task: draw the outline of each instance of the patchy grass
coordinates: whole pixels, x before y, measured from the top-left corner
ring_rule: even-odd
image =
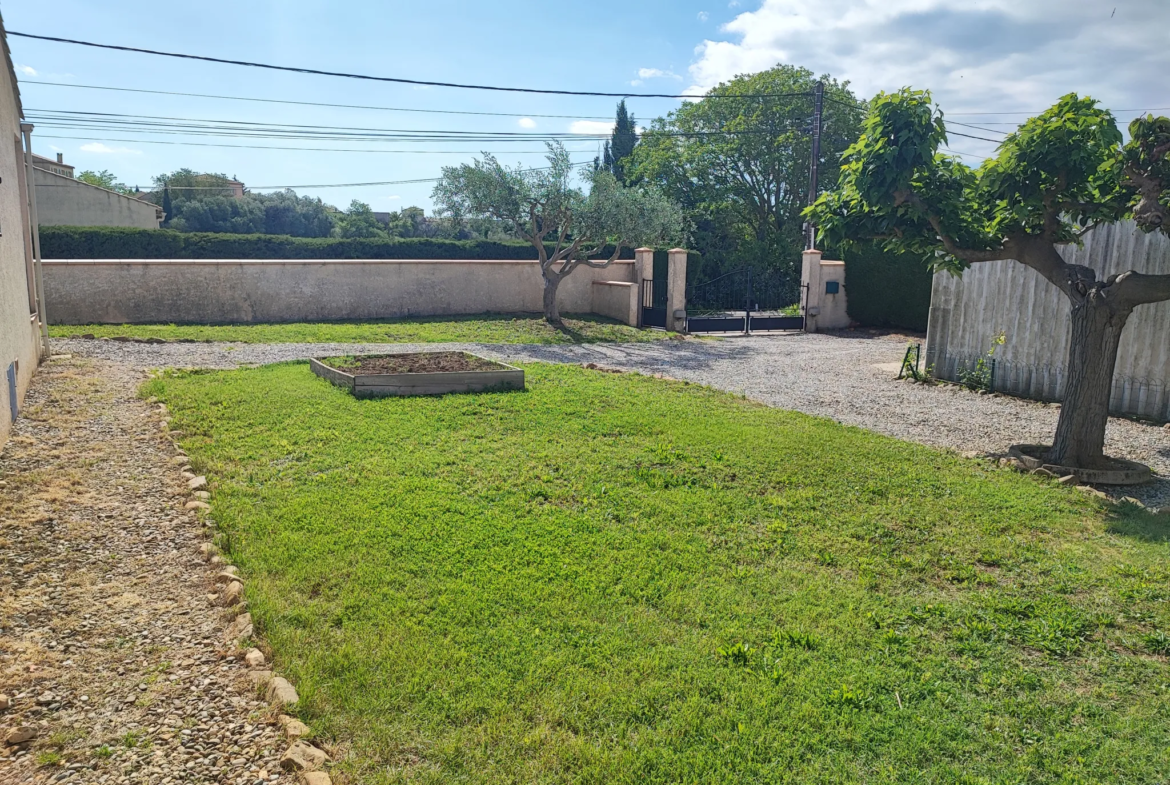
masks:
[[[566,316],[562,329],[553,328],[537,314],[482,314],[482,315],[345,322],[213,325],[60,325],[49,328],[51,336],[60,338],[85,335],[101,338],[126,337],[136,339],[158,338],[165,340],[212,341],[254,343],[407,343],[468,342],[498,344],[551,344],[652,341],[670,337],[667,333],[657,330],[639,329],[604,318],[591,315]]]
[[[352,750],[342,768],[366,783],[1028,783],[1163,782],[1170,748],[1170,676],[1165,637],[1170,627],[1170,519],[1107,506],[1076,491],[822,419],[776,410],[687,383],[529,364],[527,392],[358,401],[295,363],[229,372],[178,374],[149,382],[142,392],[166,400],[196,467],[210,476],[224,546],[245,575],[249,606],[281,672],[295,681],[313,731]]]

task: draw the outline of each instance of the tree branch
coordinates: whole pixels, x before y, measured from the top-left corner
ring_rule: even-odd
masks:
[[[1118,298],[1124,304],[1132,306],[1166,301],[1170,299],[1170,275],[1151,275],[1130,271],[1117,275],[1114,284]]]

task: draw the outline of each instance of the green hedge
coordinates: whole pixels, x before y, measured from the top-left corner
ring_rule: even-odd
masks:
[[[932,274],[921,256],[891,253],[874,246],[867,246],[843,254],[846,265],[846,283],[849,317],[862,325],[876,327],[895,327],[922,332],[926,332],[931,298]]]
[[[42,254],[45,259],[417,259],[537,259],[536,250],[528,243],[479,240],[460,241],[419,238],[382,240],[366,239],[303,238],[264,234],[189,233],[163,229],[152,230],[117,227],[89,227],[43,226],[40,230]],[[625,250],[621,258],[633,258],[633,250]]]

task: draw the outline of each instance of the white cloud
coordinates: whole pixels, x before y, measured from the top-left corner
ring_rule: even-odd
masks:
[[[702,23],[706,23],[709,19],[709,13],[705,11],[700,11],[697,15],[697,19]]]
[[[27,76],[37,76],[38,72],[33,68],[29,66],[25,65],[16,64],[15,69],[19,72]]]
[[[733,9],[739,7],[741,4],[740,0],[729,0],[728,7]]]
[[[532,129],[537,127],[536,121],[531,118],[526,117],[519,119],[518,123],[520,127],[528,129]]]
[[[638,72],[639,79],[668,78],[681,80],[683,77],[671,71],[654,68],[641,68]]]
[[[93,142],[81,145],[80,150],[86,152],[102,154],[141,154],[142,151],[124,147],[113,148],[99,142]]]
[[[583,120],[578,120],[571,123],[569,131],[574,134],[582,134],[595,135],[610,134],[614,131],[615,122]]]
[[[763,0],[758,10],[742,13],[721,28],[727,40],[706,40],[696,48],[696,60],[689,69],[693,84],[686,92],[700,92],[736,75],[761,71],[780,63],[797,65],[847,81],[858,96],[866,98],[905,86],[930,89],[938,103],[948,112],[1037,111],[1069,92],[1091,95],[1113,109],[1151,109],[1170,106],[1162,81],[1150,75],[1170,73],[1170,47],[1166,46],[1166,24],[1152,21],[1166,16],[1165,0],[1135,0],[1116,7],[1093,0],[984,0],[976,5],[968,0]],[[991,118],[977,122],[1019,119],[1023,116]],[[1133,113],[1120,115],[1126,123]]]

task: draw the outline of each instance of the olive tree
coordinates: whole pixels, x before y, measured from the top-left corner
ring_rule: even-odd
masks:
[[[1062,410],[1048,461],[1060,465],[1091,469],[1105,465],[1104,440],[1113,375],[1122,331],[1135,307],[1170,299],[1170,276],[1129,271],[1099,279],[1093,269],[1065,262],[1057,249],[1078,242],[1096,226],[1132,217],[1144,231],[1170,231],[1170,119],[1149,117],[1136,119],[1130,126],[1130,141],[1125,143],[1112,115],[1091,99],[1068,94],[1047,111],[1023,123],[1000,144],[997,154],[976,170],[937,152],[947,138],[943,115],[932,104],[929,93],[906,89],[874,99],[859,141],[847,150],[837,189],[822,196],[806,213],[826,240],[837,245],[879,238],[888,248],[932,254],[934,268],[960,274],[972,264],[1011,259],[1032,268],[1064,293],[1071,308],[1071,342]]]
[[[608,170],[587,172],[588,193],[574,185],[574,167],[561,143],[548,144],[548,167],[535,170],[502,166],[490,153],[470,164],[446,168],[432,195],[440,215],[449,215],[457,221],[474,218],[499,220],[536,249],[544,282],[543,309],[546,321],[557,326],[561,321],[556,299],[559,283],[580,266],[603,268],[611,265],[625,248],[681,243],[686,237],[680,208],[655,188],[622,186]]]

